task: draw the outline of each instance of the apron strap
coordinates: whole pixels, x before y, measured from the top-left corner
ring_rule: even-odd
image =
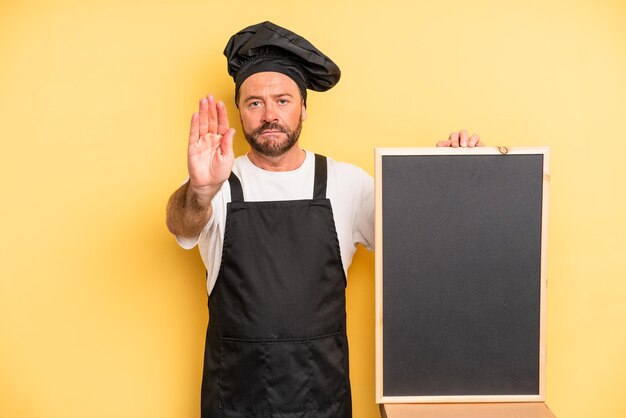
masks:
[[[314,184],[313,199],[326,199],[327,177],[327,161],[326,157],[315,153],[315,171]]]
[[[242,202],[244,201],[242,188],[241,183],[237,176],[232,171],[228,180],[230,185],[231,195],[231,202]]]

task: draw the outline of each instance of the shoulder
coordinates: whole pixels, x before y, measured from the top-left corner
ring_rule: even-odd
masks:
[[[341,190],[348,190],[352,193],[363,193],[363,189],[373,189],[374,183],[373,178],[361,168],[355,165],[349,163],[336,161],[330,158],[327,158],[328,164],[328,182],[330,187],[334,186]]]
[[[328,187],[329,197],[336,202],[352,202],[359,205],[373,196],[374,188],[374,181],[372,177],[360,167],[349,163],[335,161],[331,158],[327,158],[328,164]]]
[[[328,165],[328,170],[329,176],[336,176],[340,179],[347,180],[362,179],[371,179],[371,176],[361,168],[355,165],[349,163],[336,161],[329,157],[327,157]]]

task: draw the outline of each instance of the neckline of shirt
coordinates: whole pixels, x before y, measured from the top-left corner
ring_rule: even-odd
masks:
[[[303,163],[299,167],[294,170],[284,171],[273,171],[265,170],[253,164],[247,154],[241,157],[244,165],[247,170],[252,171],[256,175],[276,178],[277,177],[292,177],[303,176],[309,173],[309,171],[314,167],[314,154],[308,150],[304,150],[306,155]]]

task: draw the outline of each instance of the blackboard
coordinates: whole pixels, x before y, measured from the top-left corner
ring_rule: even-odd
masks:
[[[543,337],[545,294],[545,262],[548,168],[548,152],[546,148],[520,149],[481,148],[469,149],[418,148],[414,149],[377,149],[377,227],[376,248],[377,282],[377,397],[379,402],[445,402],[544,401],[545,342]]]

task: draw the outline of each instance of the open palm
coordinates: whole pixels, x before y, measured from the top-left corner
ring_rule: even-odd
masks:
[[[217,189],[229,177],[234,160],[233,141],[235,130],[229,127],[228,117],[224,103],[220,101],[216,102],[212,94],[200,100],[198,112],[193,114],[190,129],[188,152],[188,167],[190,178],[190,184],[196,189]]]

